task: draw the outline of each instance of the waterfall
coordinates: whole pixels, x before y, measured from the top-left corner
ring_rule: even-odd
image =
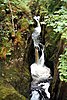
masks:
[[[44,47],[42,43],[41,45],[39,38],[41,30],[41,27],[39,21],[40,17],[39,16],[35,16],[34,18],[37,23],[37,27],[35,28],[33,33],[32,34],[32,38],[34,43],[35,53],[35,62],[30,66],[32,79],[31,86],[31,100],[49,100],[50,98],[50,94],[48,90],[50,85],[51,73],[50,68],[47,67],[44,63],[45,63],[44,54]],[[39,58],[39,52],[38,51],[42,52],[41,53],[41,55]]]
[[[42,54],[39,60],[38,61],[38,65],[42,66],[43,68],[44,64],[44,60],[45,62],[44,55],[44,48],[42,44],[41,43],[39,44]]]
[[[32,34],[32,38],[34,42],[34,47],[39,47],[39,43],[40,43],[39,37],[41,32],[41,29],[39,21],[40,20],[40,16],[34,16],[34,19],[37,23],[37,27],[35,28],[33,33]]]

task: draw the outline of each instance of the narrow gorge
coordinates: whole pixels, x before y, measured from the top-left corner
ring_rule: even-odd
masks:
[[[67,0],[0,0],[0,100],[67,100]]]
[[[49,90],[50,84],[50,80],[52,79],[50,67],[49,69],[45,64],[44,48],[44,45],[43,45],[41,40],[39,39],[42,38],[40,34],[41,32],[41,28],[39,20],[40,20],[40,16],[34,16],[34,20],[37,22],[37,26],[34,28],[34,32],[32,33],[32,37],[34,45],[35,53],[35,62],[30,66],[31,72],[32,81],[31,84],[31,100],[49,100],[50,98],[50,94]]]

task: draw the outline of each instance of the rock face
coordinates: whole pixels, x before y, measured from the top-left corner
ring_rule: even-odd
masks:
[[[29,98],[29,94],[30,90],[29,92],[30,88],[29,90],[30,84],[30,75],[28,61],[28,56],[29,48],[31,44],[30,42],[32,41],[29,39],[29,43],[27,44],[28,41],[23,38],[23,45],[15,47],[14,52],[13,50],[12,55],[11,57],[7,57],[7,59],[5,61],[3,60],[0,61],[0,100],[28,100]]]
[[[67,100],[67,83],[63,82],[62,81],[61,85],[59,93],[60,91],[59,96],[58,100]]]
[[[12,85],[11,85],[5,81],[4,82],[2,78],[2,82],[0,78],[0,100],[26,100],[26,98],[22,95],[17,92]]]
[[[61,53],[62,53],[63,49],[63,41],[60,40],[57,45],[58,47],[58,51],[57,49],[56,56],[54,62],[54,73],[52,82],[51,87],[51,99],[49,100],[67,100],[67,92],[65,87],[67,86],[67,83],[63,82],[60,81],[59,77],[59,73],[58,69],[59,63],[58,58]],[[63,91],[64,91],[64,92],[63,93]]]

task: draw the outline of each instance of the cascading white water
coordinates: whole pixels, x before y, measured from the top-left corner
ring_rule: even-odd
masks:
[[[34,47],[38,47],[37,46],[39,47],[40,40],[39,39],[40,34],[41,30],[40,23],[39,22],[40,16],[34,16],[34,19],[37,23],[37,27],[35,28],[33,33],[32,34],[32,38],[34,42]]]
[[[48,90],[50,85],[50,81],[45,81],[50,79],[49,78],[51,77],[51,72],[49,68],[45,66],[44,61],[45,63],[44,56],[44,47],[40,42],[38,38],[40,34],[41,30],[40,23],[39,22],[39,18],[40,17],[36,16],[33,18],[36,20],[37,24],[37,26],[34,30],[33,35],[32,33],[32,37],[34,44],[34,48],[37,47],[36,51],[37,50],[38,53],[38,50],[41,50],[42,54],[41,57],[38,57],[38,62],[36,63],[34,63],[30,66],[32,79],[33,79],[31,83],[31,91],[32,91],[31,93],[32,97],[31,95],[31,100],[49,100],[50,98],[50,94]],[[39,56],[38,54],[37,56]]]
[[[33,63],[30,67],[31,69],[31,73],[33,80],[42,80],[43,78],[46,79],[50,77],[51,76],[50,71],[50,69],[44,65],[44,53],[42,49],[42,54],[38,61],[38,63]]]

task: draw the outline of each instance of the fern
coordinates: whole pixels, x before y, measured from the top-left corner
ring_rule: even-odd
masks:
[[[59,69],[59,73],[61,81],[63,81],[67,82],[67,48],[65,48],[64,52],[61,56],[60,54],[59,62],[60,62],[58,69]]]

